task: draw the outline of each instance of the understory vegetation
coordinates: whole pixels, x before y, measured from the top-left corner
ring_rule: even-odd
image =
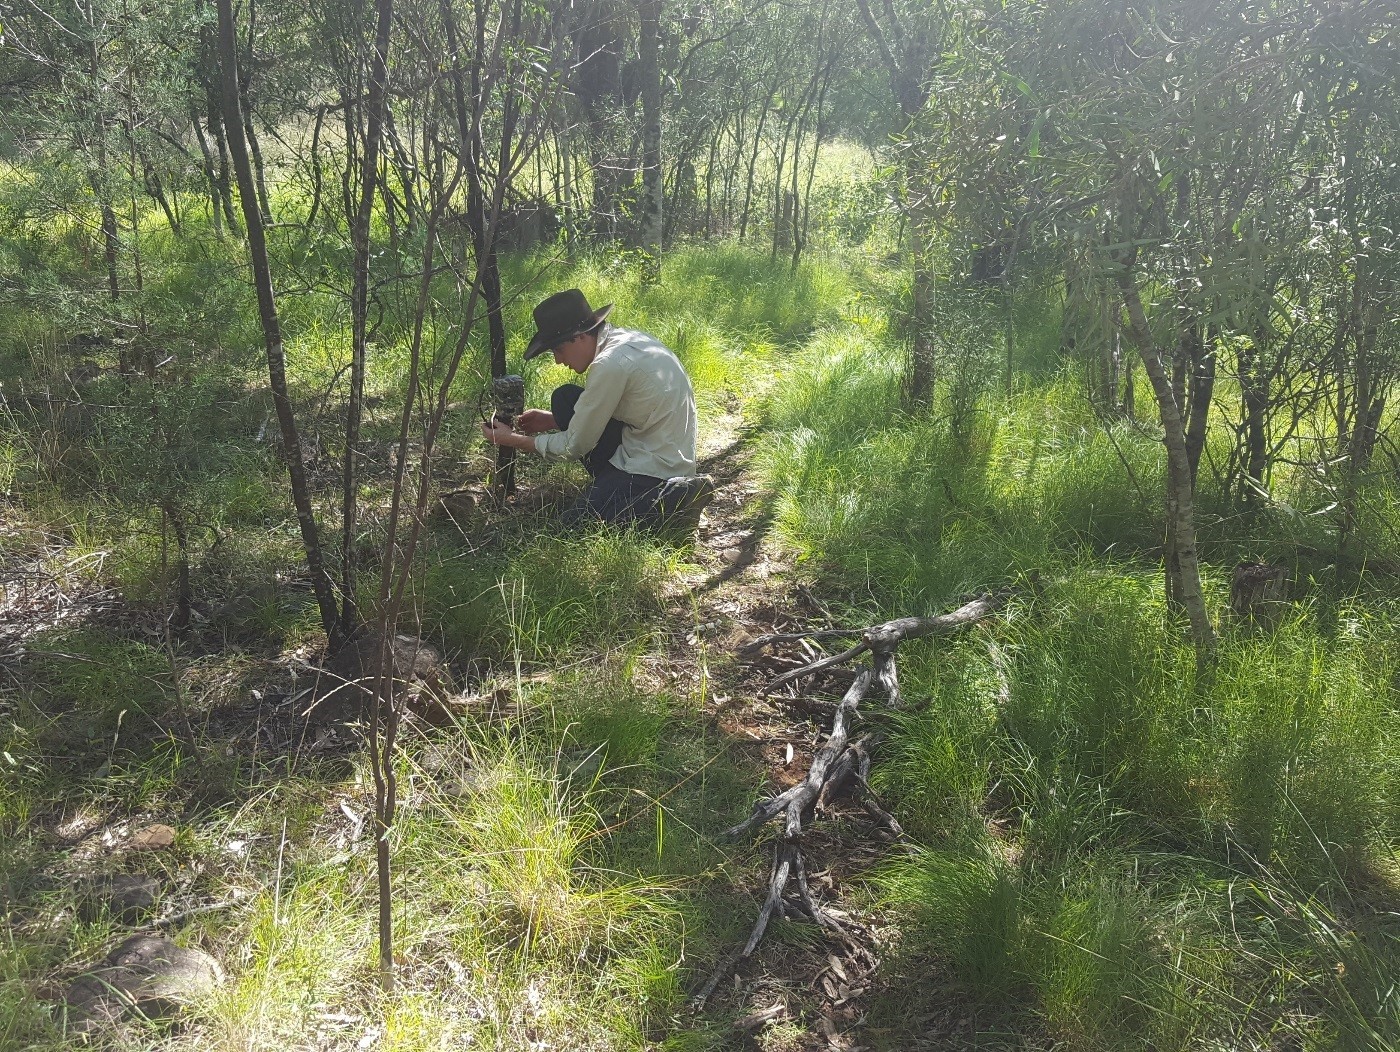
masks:
[[[1380,0],[1195,3],[713,3],[382,0],[361,4],[31,2],[0,23],[0,1015],[0,1051],[384,1049],[1121,1052],[1389,1052],[1400,1045],[1400,131],[1400,24]],[[581,467],[502,458],[482,440],[497,380],[519,374],[530,407],[576,376],[546,354],[524,362],[539,299],[572,286],[677,352],[696,388],[704,469],[721,484],[696,534],[562,528],[557,515],[587,484]],[[832,670],[775,693],[764,684],[820,652],[761,653],[757,638],[941,614],[992,591],[1010,598],[965,633],[902,644],[899,707],[872,695],[858,712],[872,808],[824,798],[803,830],[803,884],[849,931],[779,913],[753,955],[742,954],[785,834],[727,837],[755,802],[803,779],[848,681]],[[71,990],[135,930],[211,955],[223,972],[197,999],[87,1029]],[[371,702],[348,714],[326,701],[348,654]]]
[[[1189,642],[1173,631],[1155,565],[1159,444],[1132,419],[1103,429],[1066,371],[1050,367],[1054,298],[1027,301],[1013,389],[983,369],[949,369],[932,412],[904,410],[882,275],[823,262],[793,277],[761,256],[722,247],[676,254],[655,290],[597,262],[552,276],[586,285],[677,347],[695,376],[706,421],[739,409],[756,429],[762,508],[805,579],[850,623],[947,608],[965,593],[1012,582],[1026,586],[1001,624],[905,657],[909,712],[871,714],[889,732],[875,783],[919,849],[872,872],[856,898],[899,930],[875,1033],[912,1033],[938,968],[982,1011],[989,1044],[1121,1048],[1267,1047],[1288,1035],[1310,1047],[1387,1048],[1400,1038],[1394,917],[1397,767],[1395,549],[1377,525],[1371,566],[1343,583],[1328,565],[1328,529],[1303,471],[1244,537],[1203,515],[1207,593],[1224,627],[1216,665],[1201,673]],[[124,491],[98,486],[104,472],[130,478],[117,447],[88,444],[70,421],[10,411],[7,434],[14,474],[5,552],[75,592],[106,586],[97,603],[37,634],[10,676],[5,724],[4,885],[12,916],[0,973],[8,1047],[67,1047],[43,982],[102,947],[114,921],[81,909],[84,834],[165,816],[182,831],[160,864],[179,893],[233,904],[189,923],[180,938],[217,947],[234,980],[167,1044],[208,1049],[375,1038],[388,1048],[555,1043],[565,1047],[702,1047],[725,1039],[683,1012],[688,983],[740,935],[746,908],[730,882],[752,860],[715,836],[747,809],[759,774],[704,714],[710,674],[733,655],[707,652],[679,689],[664,668],[678,638],[694,633],[695,551],[624,533],[565,538],[524,510],[490,518],[488,545],[447,515],[436,518],[412,598],[420,631],[469,675],[489,672],[493,708],[410,733],[400,760],[403,818],[394,830],[404,986],[388,1001],[372,993],[372,872],[359,831],[369,775],[357,753],[282,752],[229,726],[254,691],[301,689],[318,632],[280,505],[277,467],[257,438],[257,391],[231,383],[200,429],[212,522],[190,561],[199,627],[182,643],[161,632],[171,586],[157,519],[140,524]],[[1272,626],[1230,620],[1227,567],[1259,555],[1289,559],[1297,597]],[[11,385],[28,390],[65,333],[10,348]],[[529,466],[527,487],[542,494],[577,485],[567,473]],[[996,331],[971,326],[959,353],[970,361],[1002,344]],[[460,470],[472,473],[469,405],[463,407]],[[300,397],[313,401],[326,377],[303,374]],[[1380,491],[1366,503],[1384,516],[1395,498]],[[974,301],[948,307],[975,319]]]

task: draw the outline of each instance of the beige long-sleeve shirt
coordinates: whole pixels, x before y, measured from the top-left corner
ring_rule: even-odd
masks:
[[[691,382],[675,354],[647,333],[605,325],[568,430],[535,437],[536,451],[547,460],[579,460],[595,447],[610,418],[624,422],[621,445],[609,462],[622,471],[663,479],[696,474],[697,411]]]

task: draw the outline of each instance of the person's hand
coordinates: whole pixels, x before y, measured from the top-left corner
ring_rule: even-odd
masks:
[[[506,424],[494,420],[481,425],[484,438],[493,446],[511,445],[509,440],[513,433],[512,428]]]
[[[527,409],[516,418],[515,427],[520,433],[533,436],[556,429],[555,419],[551,412],[539,409]]]

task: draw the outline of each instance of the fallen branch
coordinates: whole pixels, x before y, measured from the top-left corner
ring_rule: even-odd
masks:
[[[725,837],[736,837],[766,823],[786,811],[788,816],[784,835],[793,836],[800,831],[802,812],[814,805],[826,781],[827,770],[845,748],[848,734],[846,724],[867,691],[872,680],[869,669],[860,672],[842,700],[833,719],[833,726],[827,741],[815,756],[806,778],[776,797],[757,803],[748,819],[725,832]]]
[[[950,613],[931,617],[908,617],[896,619],[859,630],[830,629],[775,634],[759,637],[746,644],[742,651],[750,652],[775,643],[811,639],[822,639],[860,634],[861,642],[841,653],[821,658],[779,675],[764,688],[764,693],[770,693],[783,684],[853,660],[868,651],[872,652],[876,679],[885,690],[893,707],[898,707],[899,697],[897,675],[893,654],[896,648],[905,640],[950,634],[982,620],[1001,609],[1014,593],[1010,588],[978,596]]]
[[[156,931],[180,926],[194,917],[231,908],[249,900],[253,896],[246,889],[235,888],[227,899],[194,906],[154,920],[132,929],[136,932]]]
[[[826,629],[762,636],[742,648],[750,654],[769,644],[860,635],[862,641],[839,654],[821,657],[775,677],[764,690],[766,694],[794,680],[853,661],[868,651],[872,661],[859,669],[835,710],[827,739],[815,754],[805,779],[775,796],[756,802],[748,818],[724,832],[727,837],[745,836],[783,815],[783,829],[776,842],[765,901],[741,951],[726,955],[696,993],[695,1002],[702,1006],[721,981],[756,950],[773,918],[796,910],[850,943],[857,925],[844,923],[815,900],[807,880],[800,842],[804,827],[821,805],[852,790],[864,809],[893,840],[899,843],[904,833],[897,820],[877,800],[868,783],[872,748],[878,739],[850,737],[850,726],[858,716],[858,707],[874,684],[884,691],[891,707],[901,707],[895,650],[905,640],[951,634],[1000,612],[1014,592],[1005,590],[975,597],[954,611],[933,617],[905,617],[859,630]],[[796,884],[796,896],[787,898],[789,884]]]
[[[788,682],[852,660],[869,650],[869,644],[862,642],[844,652],[816,660],[781,675],[772,680],[765,689],[765,693],[770,693],[778,687]]]
[[[742,645],[739,651],[741,655],[749,653],[773,644],[803,640],[838,638],[861,634],[861,629],[838,629],[804,630],[797,632],[767,634],[757,637]]]

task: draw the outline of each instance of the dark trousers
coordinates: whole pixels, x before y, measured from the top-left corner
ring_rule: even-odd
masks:
[[[608,423],[595,447],[581,459],[593,480],[587,490],[561,517],[566,526],[595,521],[618,524],[645,522],[654,509],[656,493],[665,480],[621,471],[609,462],[620,446],[625,424],[613,418]],[[551,411],[558,429],[566,430],[573,417],[577,401],[584,391],[579,385],[567,384],[556,389],[551,396]]]

